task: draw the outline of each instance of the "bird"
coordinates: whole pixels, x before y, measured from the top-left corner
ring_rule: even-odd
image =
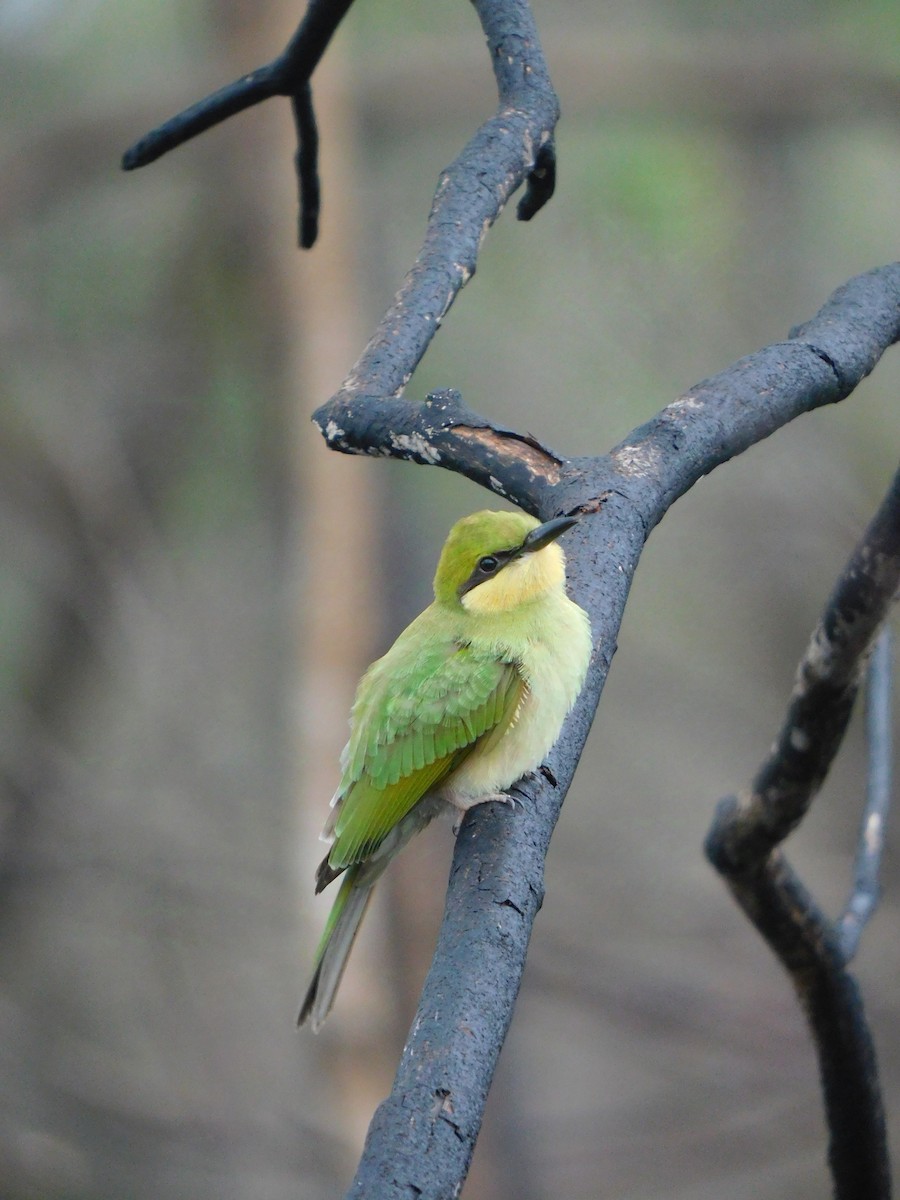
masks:
[[[576,523],[576,517],[560,516],[542,523],[522,511],[480,511],[460,519],[448,533],[434,577],[434,600],[398,637],[386,654],[374,662],[361,678],[351,710],[350,738],[341,755],[341,776],[321,838],[331,846],[316,872],[316,894],[344,874],[316,953],[314,973],[297,1018],[317,1032],[331,1009],[350,952],[377,880],[398,851],[440,812],[454,813],[458,825],[468,808],[490,801],[512,802],[504,790],[540,766],[583,686],[592,650],[589,615],[565,594],[565,555],[556,540]]]

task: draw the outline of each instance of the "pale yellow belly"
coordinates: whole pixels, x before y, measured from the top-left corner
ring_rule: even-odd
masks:
[[[507,788],[524,774],[537,768],[558,738],[563,722],[581,690],[591,653],[590,629],[582,611],[567,599],[555,615],[553,644],[538,643],[530,645],[524,664],[529,688],[515,723],[494,746],[487,750],[476,748],[442,786],[440,796],[459,809],[466,809]]]

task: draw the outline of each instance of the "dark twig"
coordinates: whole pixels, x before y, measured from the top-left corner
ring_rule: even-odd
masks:
[[[875,902],[883,823],[887,806],[884,774],[870,789],[854,897],[841,923],[829,923],[781,853],[780,844],[802,819],[827,774],[843,737],[869,650],[889,612],[900,583],[900,471],[838,581],[802,661],[782,731],[748,792],[722,801],[706,843],[708,857],[725,878],[737,900],[788,971],[808,1019],[818,1054],[830,1134],[830,1163],[839,1200],[883,1200],[891,1192],[886,1135],[871,1037],[856,984],[846,969],[864,920],[870,915]],[[874,703],[883,720],[885,702]],[[866,829],[877,831],[871,841],[866,840]]]
[[[848,963],[855,956],[864,927],[875,910],[880,895],[879,874],[885,843],[886,825],[891,796],[893,743],[892,738],[892,640],[890,627],[885,624],[877,641],[869,663],[866,693],[866,729],[869,758],[869,769],[866,803],[860,830],[853,890],[838,924],[838,930],[843,954]]]
[[[900,581],[900,471],[840,577],[802,661],[782,731],[747,794],[725,801],[710,838],[716,865],[731,878],[756,875],[763,860],[799,823],[824,779],[843,736],[870,646],[889,612]]]
[[[125,152],[121,164],[126,171],[150,164],[164,154],[232,116],[276,95],[290,96],[298,139],[298,149],[295,158],[300,199],[299,242],[303,248],[312,247],[318,234],[319,186],[317,171],[318,139],[309,80],[338,26],[352,4],[352,0],[310,0],[306,15],[284,51],[273,61],[229,84],[184,110],[147,134]]]
[[[454,167],[460,171],[469,151],[485,152],[487,166],[503,168],[503,176],[495,193],[490,178],[472,182],[490,193],[481,223],[471,229],[480,235],[497,218],[511,191],[527,180],[527,188],[517,210],[519,220],[530,220],[551,197],[555,186],[555,157],[553,133],[559,109],[526,0],[509,0],[504,4],[473,0],[488,39],[501,103],[497,115],[481,129]],[[284,51],[277,58],[192,105],[145,135],[125,152],[121,164],[126,171],[139,168],[230,117],[276,95],[290,96],[299,143],[295,158],[300,198],[299,243],[304,249],[312,246],[317,236],[319,205],[317,162],[318,139],[308,81],[353,0],[310,0],[306,15]],[[460,259],[448,293],[445,285],[440,306],[431,308],[431,321],[438,323],[473,270],[477,249]],[[437,209],[440,193],[451,172],[446,173],[434,201]]]
[[[318,174],[318,152],[319,140],[312,99],[311,85],[307,80],[290,100],[297,134],[298,147],[295,157],[295,163],[298,180],[299,200],[298,240],[301,248],[310,249],[317,239],[321,196],[320,182]]]
[[[147,134],[125,152],[122,162],[124,170],[132,170],[149,164],[164,154],[230,117],[275,95],[297,96],[309,80],[338,26],[352,4],[352,0],[310,0],[306,14],[284,51],[272,61],[220,89],[181,112]]]
[[[459,291],[473,275],[486,229],[496,220],[509,198],[534,170],[544,148],[551,139],[560,112],[527,0],[472,0],[487,38],[499,96],[497,114],[483,124],[453,163],[441,173],[430,212],[423,246],[397,295],[342,387],[347,395],[394,396],[400,393],[431,341]],[[329,415],[323,407],[314,417],[324,433]]]
[[[396,397],[352,395],[344,390],[313,414],[330,448],[345,453],[379,453],[422,465],[444,465],[536,513],[542,488],[554,485],[563,477],[566,461],[531,437],[493,424],[467,408],[456,390],[444,389],[431,393],[421,405]]]
[[[130,171],[150,164],[166,153],[230,117],[280,93],[273,71],[274,64],[269,64],[227,85],[169,119],[134,143],[122,156],[123,170]]]
[[[833,924],[823,914],[779,849],[770,854],[754,877],[726,877],[733,895],[787,970],[811,1030],[819,1066],[829,1133],[829,1160],[836,1200],[890,1200],[890,1172],[885,1124],[873,1044],[858,986],[847,967]]]

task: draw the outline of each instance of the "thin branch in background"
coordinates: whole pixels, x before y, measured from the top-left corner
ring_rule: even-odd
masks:
[[[317,239],[321,197],[321,189],[318,171],[318,154],[319,138],[313,105],[311,84],[307,81],[291,99],[292,112],[294,117],[298,146],[295,156],[295,166],[298,179],[299,197],[298,241],[301,248],[310,249]]]
[[[803,658],[782,731],[748,792],[722,800],[706,842],[707,855],[727,882],[736,899],[789,973],[808,1020],[819,1062],[830,1136],[829,1159],[838,1200],[885,1200],[890,1194],[890,1172],[885,1124],[872,1039],[858,988],[847,967],[863,924],[875,905],[883,825],[888,803],[883,769],[869,792],[849,933],[843,932],[846,917],[834,924],[823,914],[782,853],[780,844],[805,816],[839,749],[870,649],[888,615],[900,583],[900,471],[840,577]],[[877,694],[873,706],[883,720],[886,704]],[[867,843],[865,833],[871,821],[879,836]],[[880,662],[876,668],[876,690],[884,687],[878,678],[887,665]],[[881,737],[877,752],[882,760],[889,739]],[[861,913],[853,912],[857,895]]]
[[[716,865],[732,878],[755,875],[765,857],[799,824],[827,774],[842,739],[871,646],[890,611],[900,582],[900,471],[841,574],[798,669],[797,678],[784,724],[771,752],[758,773],[748,793],[725,801],[709,837]]]
[[[885,624],[877,641],[869,664],[866,693],[866,735],[869,758],[867,794],[857,850],[853,890],[845,909],[838,922],[838,931],[844,956],[848,962],[854,958],[865,926],[876,908],[880,895],[879,877],[885,842],[886,827],[891,795],[893,746],[892,729],[892,639],[890,627]]]
[[[256,70],[227,85],[164,122],[137,141],[122,155],[122,169],[129,171],[148,165],[167,153],[225,120],[279,93],[272,63]]]
[[[295,162],[300,200],[299,243],[302,248],[311,248],[317,237],[320,193],[317,169],[318,139],[309,80],[338,26],[352,4],[352,0],[310,0],[306,15],[285,49],[277,58],[213,93],[179,113],[148,133],[126,151],[122,160],[122,168],[129,171],[146,165],[232,116],[276,95],[290,97],[298,140]]]

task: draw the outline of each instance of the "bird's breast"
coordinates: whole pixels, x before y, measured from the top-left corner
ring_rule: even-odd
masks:
[[[460,766],[447,780],[442,790],[444,797],[457,808],[467,809],[484,797],[503,791],[523,775],[537,768],[557,739],[564,721],[582,687],[591,653],[590,628],[586,613],[562,594],[549,615],[537,625],[540,633],[531,635],[515,650],[527,687],[514,721],[500,740],[485,739],[488,749],[476,746]]]

